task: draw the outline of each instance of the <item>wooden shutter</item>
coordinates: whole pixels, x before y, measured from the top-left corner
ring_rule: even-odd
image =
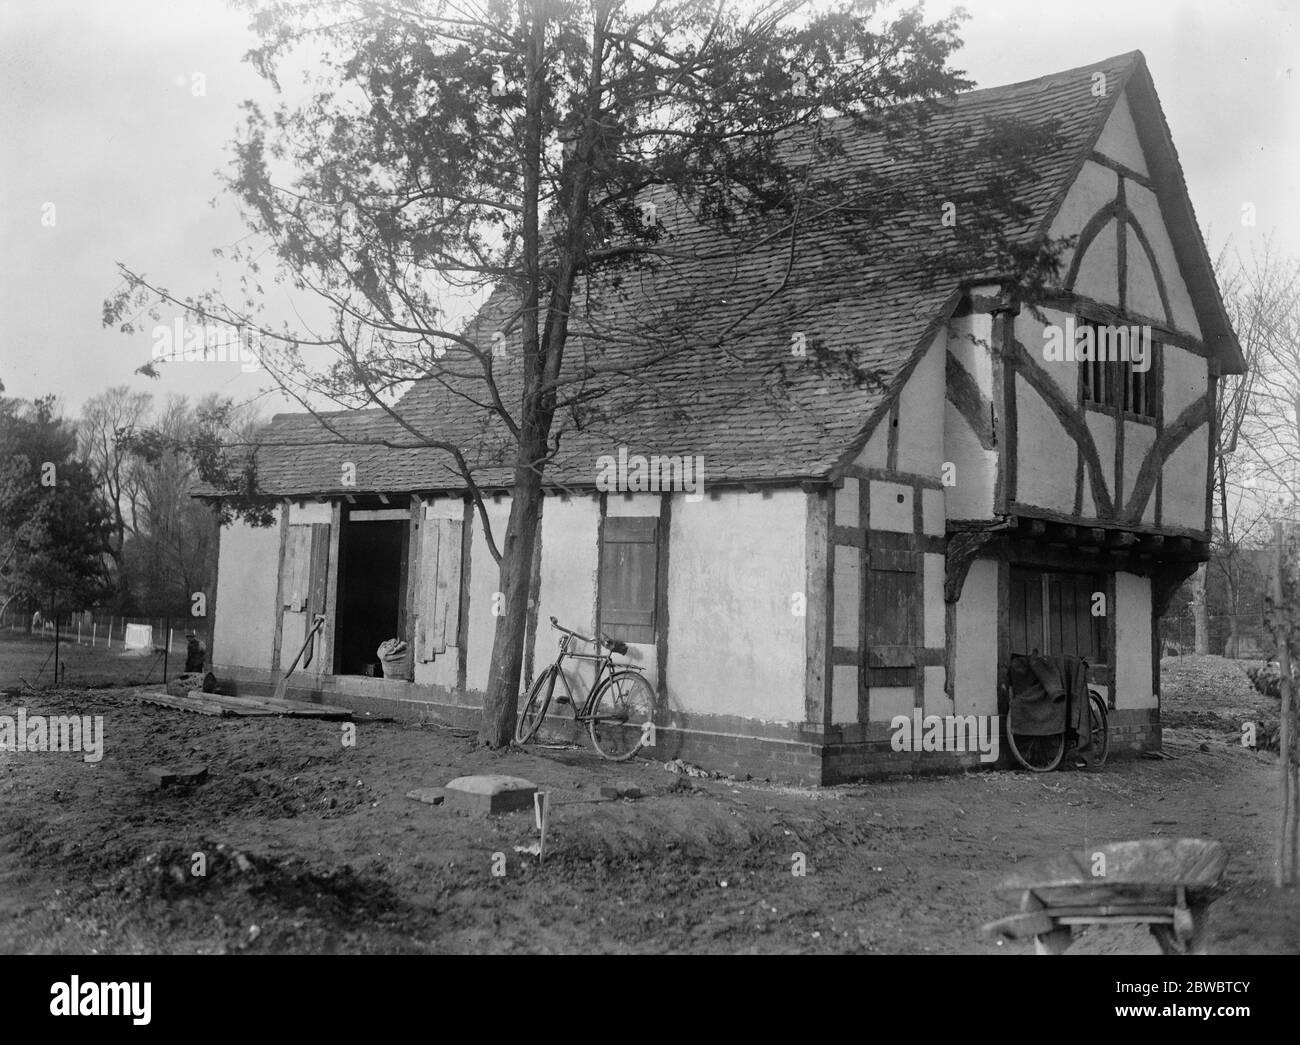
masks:
[[[657,517],[608,517],[605,521],[600,563],[601,629],[612,638],[638,643],[653,643],[655,639],[655,603],[657,556]]]
[[[911,553],[885,550],[871,550],[866,599],[866,661],[868,685],[910,685],[916,660],[916,639],[913,626],[916,601],[919,597],[915,559]]]
[[[463,520],[425,518],[422,530],[415,636],[417,661],[428,662],[459,644],[461,573],[461,559],[463,535]]]
[[[281,567],[283,607],[296,612],[305,612],[311,593],[312,555],[312,524],[293,524],[288,527],[284,557]]]
[[[330,524],[312,524],[307,542],[309,552],[307,559],[309,566],[309,590],[305,607],[306,612],[305,629],[311,629],[316,614],[324,614],[328,587]],[[305,668],[311,664],[314,656],[316,645],[322,638],[319,632],[312,640],[304,654],[301,667]],[[324,663],[323,659],[318,665],[318,672]]]

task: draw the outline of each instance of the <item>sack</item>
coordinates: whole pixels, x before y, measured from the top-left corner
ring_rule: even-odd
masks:
[[[408,670],[408,648],[406,643],[399,639],[394,638],[385,641],[377,649],[384,677],[389,678],[406,678]]]

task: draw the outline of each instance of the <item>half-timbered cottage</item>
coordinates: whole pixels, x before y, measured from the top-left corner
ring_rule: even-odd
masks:
[[[916,283],[885,248],[848,256],[811,258],[821,286],[870,270],[871,294],[837,293],[800,334],[827,345],[852,344],[884,380],[855,386],[809,371],[789,377],[775,397],[764,360],[790,356],[788,327],[736,347],[733,368],[676,359],[660,381],[691,392],[661,417],[647,412],[614,444],[604,432],[576,430],[548,468],[523,683],[555,655],[551,616],[577,631],[623,639],[657,691],[655,747],[645,753],[753,776],[831,782],[882,773],[979,766],[978,752],[897,750],[898,716],[1002,716],[1009,658],[1033,650],[1083,656],[1109,704],[1113,753],[1160,747],[1157,619],[1173,591],[1207,555],[1216,381],[1243,368],[1149,73],[1139,52],[1068,72],[962,96],[938,118],[945,126],[977,126],[1004,113],[1055,121],[1059,134],[1025,197],[1031,213],[1024,232],[1077,237],[1058,280],[1033,304],[1020,305],[994,272],[943,286]],[[295,654],[315,613],[327,619],[310,667],[293,675],[289,694],[372,710],[474,724],[488,674],[499,573],[461,480],[438,452],[368,444],[392,420],[375,410],[330,414],[326,431],[308,415],[278,415],[259,463],[262,486],[282,501],[276,528],[233,524],[221,532],[212,657],[217,675],[240,690],[265,691]],[[600,488],[601,461],[624,453],[703,459],[702,489]],[[441,385],[421,381],[404,397],[402,415],[462,447],[482,447],[482,417]],[[690,271],[653,289],[663,299],[712,281],[711,310],[721,324],[774,274],[761,266],[747,277]],[[481,453],[478,473],[498,539],[510,508],[510,458]],[[402,637],[412,653],[399,678],[373,678],[378,644]]]

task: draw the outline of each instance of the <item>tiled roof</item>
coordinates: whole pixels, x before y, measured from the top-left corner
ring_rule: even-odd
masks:
[[[613,393],[594,402],[597,413],[561,409],[555,421],[560,446],[544,472],[548,483],[592,486],[599,457],[626,445],[630,453],[703,456],[706,482],[792,480],[822,477],[869,432],[905,378],[911,359],[926,346],[957,302],[962,275],[972,279],[988,272],[938,273],[932,261],[949,233],[939,222],[941,202],[977,190],[990,178],[988,162],[941,152],[922,161],[899,157],[883,136],[842,124],[835,131],[847,167],[939,187],[941,195],[895,209],[874,225],[809,233],[791,253],[788,239],[740,255],[671,200],[658,198],[659,218],[678,257],[653,271],[628,274],[621,287],[579,287],[565,358],[565,375],[572,383],[583,367],[623,373]],[[1051,218],[1141,55],[1137,52],[1015,85],[970,92],[942,105],[933,120],[935,141],[961,135],[974,146],[989,138],[998,119],[1010,117],[1056,130],[1058,144],[1034,159],[1035,178],[1015,187],[1016,199],[1029,210],[1013,233],[1028,239]],[[257,463],[260,485],[276,495],[421,491],[464,487],[445,451],[411,445],[419,440],[379,408],[323,415],[330,432],[307,414],[275,416]],[[514,444],[483,407],[484,384],[450,379],[416,381],[395,409],[412,429],[465,450],[481,486],[511,484]],[[484,346],[505,326],[513,302],[499,290],[466,332]],[[873,373],[871,382],[849,380],[834,366],[812,361],[819,349]],[[520,397],[516,374],[503,377],[503,400],[514,409]],[[342,462],[356,465],[356,486],[342,485]],[[792,356],[791,345],[802,332],[810,356]],[[1105,97],[1092,90],[1095,71],[1107,76]],[[517,352],[518,332],[507,334],[506,350]],[[569,383],[561,398],[583,386]]]

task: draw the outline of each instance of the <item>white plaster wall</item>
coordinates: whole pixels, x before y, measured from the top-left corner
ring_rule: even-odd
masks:
[[[1129,502],[1140,470],[1155,442],[1155,430],[1154,426],[1126,420],[1124,436],[1124,469],[1123,480],[1124,486],[1123,499],[1125,506]],[[1152,507],[1154,503],[1154,486],[1147,506]]]
[[[1056,309],[1039,307],[1040,319],[1030,308],[1024,308],[1015,319],[1015,334],[1026,350],[1054,382],[1069,403],[1074,403],[1077,397],[1080,367],[1077,362],[1046,360],[1043,351],[1048,341],[1046,334],[1050,327],[1064,335],[1066,322],[1075,317]]]
[[[912,687],[878,687],[869,688],[869,721],[877,723],[888,723],[897,715],[906,715],[910,716],[915,705],[915,694]]]
[[[1155,194],[1131,180],[1126,183],[1126,197],[1128,206],[1149,240],[1169,296],[1174,326],[1181,331],[1199,339],[1201,335],[1191,297],[1188,291]]]
[[[293,525],[314,524],[330,524],[332,520],[332,508],[329,503],[310,501],[304,502],[290,502],[289,524]]]
[[[1060,209],[1049,230],[1049,235],[1053,238],[1078,233],[1092,216],[1104,205],[1115,198],[1119,178],[1115,172],[1091,160],[1086,160],[1079,175],[1068,191]],[[1073,250],[1063,253],[1062,274],[1067,270],[1072,260]]]
[[[888,460],[888,432],[890,427],[888,413],[879,422],[854,463],[865,468],[885,468]]]
[[[973,313],[951,319],[948,325],[947,350],[971,375],[982,393],[989,398],[993,398],[992,331],[992,316],[987,313]],[[977,288],[971,290],[973,296],[981,292],[996,293],[997,287]]]
[[[966,421],[952,403],[944,402],[945,460],[952,463],[954,484],[945,488],[943,494],[946,516],[955,519],[981,519],[992,517],[996,472],[997,450],[987,451],[982,448]],[[931,531],[927,521],[927,533]]]
[[[945,668],[937,666],[926,666],[923,670],[923,705],[925,714],[945,716],[953,713],[954,702],[949,698],[944,688]]]
[[[689,712],[734,715],[775,722],[800,722],[804,720],[805,618],[792,614],[791,595],[806,592],[805,548],[806,495],[798,489],[774,491],[769,498],[732,490],[688,506],[673,502],[668,589],[669,621],[667,685],[671,709]]]
[[[995,560],[977,559],[971,564],[956,611],[954,662],[954,714],[997,715],[997,664],[998,650],[997,633],[998,599],[997,582],[998,564]]]
[[[859,668],[855,665],[835,665],[832,670],[832,724],[856,724],[859,720],[858,698],[859,684]]]
[[[273,649],[280,535],[279,525],[258,529],[239,520],[220,530],[217,587],[212,657],[218,674],[222,665],[270,670]]]
[[[939,475],[944,457],[944,435],[942,427],[935,423],[939,405],[945,398],[945,356],[947,340],[947,330],[939,330],[931,341],[900,393],[899,408],[899,432],[896,470],[935,477]]]
[[[992,517],[998,455],[996,450],[984,450],[960,412],[946,400],[946,389],[943,411],[943,459],[954,466],[954,485],[945,487],[942,493],[946,518],[961,519],[979,519]],[[951,320],[948,325],[947,350],[972,378],[986,400],[994,402],[992,357],[990,349],[992,334],[991,317],[987,314],[972,314]],[[927,517],[926,530],[933,533],[930,522]]]
[[[1203,424],[1191,433],[1165,462],[1162,502],[1162,520],[1164,524],[1198,530],[1204,529],[1205,513],[1205,497],[1207,477],[1208,427]]]
[[[869,503],[870,523],[871,529],[910,533],[914,532],[913,521],[914,487],[883,481],[871,480],[869,484]]]
[[[943,536],[945,532],[945,491],[927,488],[922,490],[922,524],[923,532],[928,535]]]
[[[863,602],[863,593],[861,588],[860,549],[851,546],[834,545],[834,646],[857,649],[860,643],[860,608]]]
[[[1149,173],[1128,102],[1126,90],[1124,95],[1118,99],[1099,137],[1095,150],[1141,174]]]
[[[1151,590],[1149,578],[1121,572],[1116,574],[1116,604],[1111,610],[1116,613],[1116,710],[1155,707],[1158,703],[1152,691],[1151,664]]]
[[[1106,489],[1113,501],[1115,493],[1114,485],[1115,431],[1114,415],[1085,410],[1086,423],[1095,444],[1101,468],[1102,479]],[[1087,473],[1090,466],[1085,458],[1085,476],[1083,486],[1083,516],[1095,518],[1097,513],[1092,497],[1090,480]]]
[[[1099,231],[1087,247],[1072,288],[1074,292],[1101,302],[1118,305],[1118,252],[1117,223],[1112,219]]]
[[[1027,381],[1018,377],[1016,381],[1017,409],[1017,455],[1016,498],[1017,502],[1071,514],[1074,508],[1076,445],[1045,401]]]
[[[1166,314],[1153,267],[1133,228],[1130,224],[1126,229],[1127,242],[1126,267],[1126,307],[1132,313],[1157,320],[1162,323],[1166,321]]]
[[[1166,426],[1172,424],[1183,410],[1205,396],[1208,388],[1208,374],[1206,360],[1185,349],[1171,344],[1162,345],[1164,374],[1164,414]]]
[[[842,487],[835,491],[835,511],[834,520],[836,525],[848,527],[857,527],[861,525],[859,518],[860,514],[860,501],[859,480],[854,477],[845,477]]]
[[[923,645],[930,648],[943,648],[945,644],[944,628],[945,624],[944,582],[945,578],[945,555],[927,553],[922,556],[924,574],[922,580],[924,599],[924,628]]]

